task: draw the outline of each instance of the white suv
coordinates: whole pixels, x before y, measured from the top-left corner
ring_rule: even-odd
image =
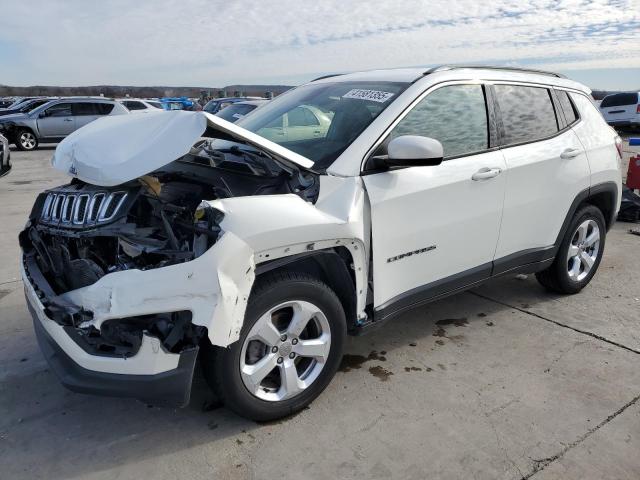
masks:
[[[626,92],[608,95],[603,99],[600,105],[600,109],[607,123],[612,126],[620,128],[627,128],[640,127],[640,92]]]
[[[187,404],[196,359],[199,355],[207,381],[229,408],[255,420],[275,419],[305,407],[326,387],[340,364],[346,335],[360,333],[408,310],[506,273],[535,272],[543,286],[560,293],[577,293],[593,278],[602,257],[606,234],[618,212],[621,190],[620,141],[592,103],[587,87],[553,74],[510,69],[442,67],[431,69],[384,70],[325,77],[287,92],[235,124],[202,112],[104,118],[67,137],[56,150],[52,165],[74,177],[70,183],[40,194],[21,238],[26,296],[42,351],[63,383],[75,391],[134,397],[156,402]],[[256,133],[282,124],[283,116],[302,106],[322,112],[331,123],[316,136],[270,141]]]

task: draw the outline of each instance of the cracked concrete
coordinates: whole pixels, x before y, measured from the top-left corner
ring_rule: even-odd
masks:
[[[196,378],[191,406],[181,410],[163,409],[128,400],[85,396],[65,391],[49,371],[36,345],[17,275],[18,269],[16,236],[38,191],[65,181],[47,167],[51,149],[26,154],[13,152],[15,171],[0,181],[3,208],[0,213],[0,355],[0,477],[14,479],[209,478],[252,479],[270,478],[313,479],[337,478],[458,479],[640,479],[640,346],[639,305],[640,238],[625,233],[629,225],[619,224],[609,233],[604,261],[592,284],[577,296],[561,297],[546,293],[531,275],[523,281],[511,275],[412,312],[365,337],[349,338],[346,351],[357,361],[344,368],[318,400],[300,414],[282,421],[260,425],[240,418],[222,408],[204,407],[209,393],[201,377]],[[371,366],[394,373],[383,382],[370,373]],[[36,183],[9,183],[36,179]]]

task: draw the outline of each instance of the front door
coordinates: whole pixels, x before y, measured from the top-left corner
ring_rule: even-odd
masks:
[[[500,151],[490,151],[490,132],[484,86],[457,84],[439,87],[424,98],[393,128],[383,145],[397,135],[420,135],[438,139],[443,145],[445,159],[441,165],[408,168],[371,174],[363,176],[371,207],[374,292],[374,308],[384,317],[388,312],[401,310],[489,277],[500,228],[506,177],[504,157]]]
[[[71,133],[75,130],[75,121],[70,103],[59,103],[48,108],[41,113],[42,117],[38,118],[37,123],[40,136],[44,138],[54,138],[63,137]]]

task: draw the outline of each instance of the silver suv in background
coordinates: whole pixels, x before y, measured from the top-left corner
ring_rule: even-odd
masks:
[[[25,114],[17,114],[0,117],[0,133],[7,137],[10,143],[14,143],[18,149],[28,151],[36,149],[40,142],[58,142],[79,128],[103,116],[129,113],[127,109],[118,102],[110,99],[87,97],[72,97],[51,101]]]

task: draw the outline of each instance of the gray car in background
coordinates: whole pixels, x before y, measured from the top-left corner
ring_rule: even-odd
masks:
[[[101,117],[109,115],[128,114],[128,110],[115,100],[98,97],[71,97],[51,101],[27,113],[19,113],[0,117],[0,132],[19,149],[28,151],[36,149],[41,142],[57,142],[81,127]]]

